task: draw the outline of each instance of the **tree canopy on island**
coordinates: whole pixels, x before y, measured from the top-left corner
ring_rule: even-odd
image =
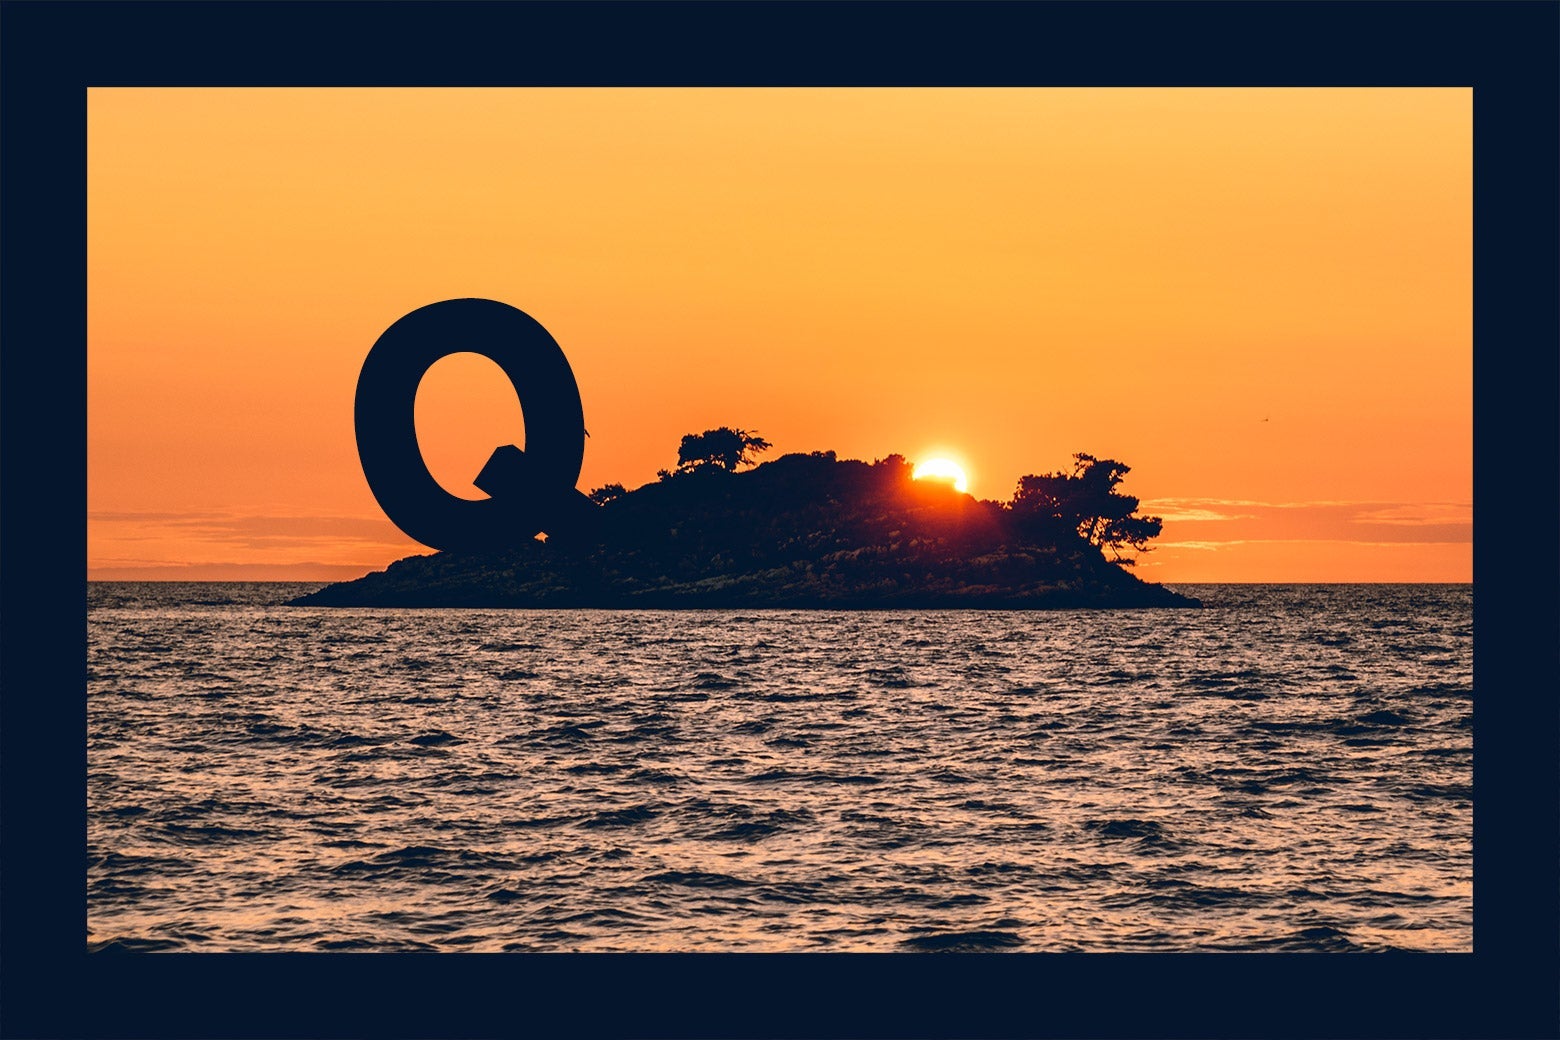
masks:
[[[771,444],[756,433],[729,427],[720,427],[697,434],[688,434],[682,438],[678,453],[678,471],[689,472],[711,468],[733,473],[739,466],[753,464],[755,456],[770,448]]]
[[[629,493],[622,483],[613,482],[592,490],[587,497],[598,506],[604,505],[609,502],[622,497]]]
[[[1123,555],[1123,546],[1141,552],[1150,551],[1147,542],[1162,531],[1162,518],[1135,516],[1140,499],[1114,490],[1131,468],[1118,461],[1077,452],[1073,471],[1021,476],[1010,509],[1028,532],[1051,534],[1064,530],[1073,531],[1092,546],[1111,549],[1113,561],[1130,565],[1134,560]]]

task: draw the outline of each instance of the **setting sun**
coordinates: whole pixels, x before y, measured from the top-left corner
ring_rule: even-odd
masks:
[[[968,480],[962,467],[947,458],[935,458],[916,464],[912,475],[914,479],[919,480],[928,478],[940,481],[950,482],[956,491],[963,493],[968,492]]]

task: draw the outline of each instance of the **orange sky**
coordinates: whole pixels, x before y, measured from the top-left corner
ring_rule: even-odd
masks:
[[[407,311],[447,297],[488,296],[527,310],[557,338],[577,374],[590,433],[580,487],[644,483],[675,462],[680,435],[723,424],[759,431],[781,452],[835,449],[844,458],[946,454],[964,464],[977,497],[1008,499],[1020,475],[1066,468],[1077,450],[1130,464],[1124,488],[1167,522],[1139,575],[1157,581],[1471,581],[1472,569],[1472,97],[1469,89],[113,89],[89,91],[88,578],[330,579],[354,576],[427,549],[403,537],[377,508],[357,461],[351,408],[358,369],[378,334]],[[522,443],[514,391],[487,360],[464,354],[436,364],[419,393],[417,423],[431,469],[452,490],[470,481],[496,444]]]

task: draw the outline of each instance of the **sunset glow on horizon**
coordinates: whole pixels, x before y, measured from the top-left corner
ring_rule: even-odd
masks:
[[[1009,500],[1021,475],[1069,469],[1076,451],[1129,464],[1122,490],[1165,524],[1135,572],[1150,581],[1470,581],[1472,577],[1472,91],[1463,88],[1363,89],[94,88],[88,92],[88,578],[343,580],[431,550],[403,536],[378,508],[359,466],[353,431],[353,388],[368,348],[402,314],[441,299],[487,296],[525,310],[554,336],[575,370],[589,432],[579,488],[645,484],[676,463],[680,436],[725,425],[762,432],[780,454],[832,450],[842,458],[967,458],[977,499]],[[484,358],[464,353],[435,364],[418,391],[416,427],[431,471],[451,493],[480,498],[469,482],[498,443],[522,443],[520,407],[501,372]]]

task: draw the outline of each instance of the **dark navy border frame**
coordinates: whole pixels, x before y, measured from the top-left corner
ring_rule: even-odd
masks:
[[[1558,4],[1539,2],[806,3],[124,2],[0,2],[0,761],[0,1034],[19,1037],[352,1036],[1060,1036],[1547,1037],[1560,1035],[1559,772],[1557,768],[1557,473],[1557,283]],[[263,85],[576,85],[1203,85],[1472,86],[1475,117],[1475,952],[1457,955],[398,955],[88,955],[85,951],[85,117],[88,86]]]

